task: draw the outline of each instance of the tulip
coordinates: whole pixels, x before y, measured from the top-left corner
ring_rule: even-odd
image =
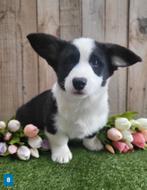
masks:
[[[110,153],[115,154],[115,152],[112,146],[108,144],[106,144],[105,147]]]
[[[131,127],[139,129],[138,128],[140,127],[140,123],[136,120],[130,120],[131,126]]]
[[[25,126],[24,131],[25,136],[33,138],[32,137],[38,136],[36,135],[39,133],[39,129],[35,126],[31,124],[29,124]]]
[[[123,139],[128,142],[132,142],[133,141],[133,137],[130,131],[128,130],[124,130],[123,132],[122,130]]]
[[[37,137],[29,138],[28,139],[28,144],[33,148],[40,148],[42,143],[42,138],[39,136],[35,136]]]
[[[125,142],[129,147],[130,150],[133,150],[134,147],[133,147],[132,143],[128,142],[130,141],[125,141]]]
[[[140,133],[142,133],[144,137],[146,142],[147,142],[147,130],[144,130]]]
[[[41,144],[41,148],[44,150],[49,150],[50,148],[48,139],[43,139],[43,140]]]
[[[131,126],[131,124],[127,118],[120,117],[121,118],[117,118],[115,121],[115,128],[116,128],[121,131],[126,130],[128,130]]]
[[[14,132],[18,131],[20,128],[20,122],[17,120],[10,120],[8,123],[8,127],[9,131]]]
[[[117,141],[116,143],[115,141],[113,142],[112,143],[115,149],[119,151],[121,153],[125,153],[129,151],[130,149],[128,145],[124,142]]]
[[[10,133],[9,131],[5,133],[4,138],[5,141],[9,141],[11,139],[12,135],[12,133]]]
[[[30,158],[30,153],[31,155],[30,149],[26,146],[23,145],[19,147],[17,151],[17,157],[18,155],[19,159],[24,160],[29,160]]]
[[[30,151],[31,151],[31,155],[36,158],[39,158],[39,152],[37,148],[31,148]]]
[[[141,130],[147,130],[147,118],[139,118],[141,119],[137,119],[137,122],[140,124],[139,129],[139,130],[143,131]]]
[[[0,142],[0,155],[4,155],[5,154],[7,150],[7,146],[6,143],[2,142]]]
[[[145,146],[145,139],[142,133],[141,132],[137,132],[131,135],[133,135],[133,140],[132,144],[133,144],[138,147],[143,149]]]
[[[6,123],[4,121],[0,121],[0,130],[2,130],[6,128]]]
[[[118,141],[122,139],[123,136],[122,135],[120,131],[115,128],[112,128],[107,131],[107,136],[110,140],[114,141]]]
[[[17,148],[18,149],[16,145],[9,145],[8,150],[9,153],[11,154],[15,154],[17,152]]]

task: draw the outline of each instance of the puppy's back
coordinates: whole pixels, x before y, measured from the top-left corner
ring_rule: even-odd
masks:
[[[51,90],[48,90],[35,97],[25,104],[23,105],[19,108],[18,109],[16,113],[16,119],[20,121],[23,127],[24,126],[27,124],[31,124],[30,123],[35,125],[40,128],[44,128],[45,123],[46,121],[46,117],[49,113],[52,106],[51,107],[53,96]]]

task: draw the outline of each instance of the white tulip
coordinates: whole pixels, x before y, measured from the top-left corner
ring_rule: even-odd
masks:
[[[128,142],[132,142],[133,141],[133,137],[130,131],[129,130],[125,130],[121,132],[123,136],[123,139]]]
[[[36,136],[32,138],[28,138],[28,144],[33,148],[40,148],[42,143],[42,138],[41,137],[37,135],[38,136]]]
[[[141,127],[140,126],[140,123],[136,120],[130,120],[131,126],[137,128]]]
[[[0,142],[0,155],[4,155],[5,154],[7,150],[7,146],[6,143],[2,142]]]
[[[6,127],[6,123],[4,121],[0,121],[0,130],[7,128]]]
[[[19,121],[14,119],[15,120],[10,120],[8,123],[8,127],[9,131],[14,132],[18,131],[20,129],[20,125],[21,126]]]
[[[117,118],[115,121],[115,128],[119,129],[120,131],[127,130],[131,127],[131,124],[127,118],[119,117],[121,118]]]
[[[133,149],[133,144],[132,146],[131,142],[126,141],[126,144],[130,147],[128,148]]]
[[[26,146],[22,145],[24,146],[20,146],[17,151],[17,157],[18,155],[19,159],[24,160],[29,160],[30,158],[30,153],[31,155],[30,149]]]
[[[147,130],[147,118],[139,118],[141,119],[137,119],[137,122],[140,124],[139,129],[139,130],[144,131],[142,130]]]
[[[30,151],[31,151],[31,155],[36,158],[39,158],[39,152],[37,148],[31,148]]]

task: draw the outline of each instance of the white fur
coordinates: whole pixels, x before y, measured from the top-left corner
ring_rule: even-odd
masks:
[[[83,145],[88,149],[92,151],[98,151],[104,148],[103,147],[103,146],[99,139],[95,136],[95,137],[88,139],[89,138],[85,138],[83,141]]]
[[[103,80],[102,77],[98,77],[94,72],[92,68],[89,63],[89,59],[90,55],[93,50],[95,46],[94,42],[92,39],[86,38],[82,38],[78,39],[74,39],[73,43],[78,49],[80,53],[80,58],[79,62],[71,71],[65,80],[65,85],[66,93],[71,94],[72,92],[73,94],[75,90],[72,83],[73,79],[78,77],[82,77],[87,79],[87,83],[83,91],[84,94],[86,95],[90,95],[92,94],[99,89],[101,85]]]
[[[72,154],[68,147],[67,142],[68,144],[68,138],[65,134],[61,133],[60,132],[54,135],[51,134],[46,131],[45,132],[45,133],[48,138],[50,144],[51,150],[52,155],[51,156],[52,160],[56,162],[63,163],[68,163],[72,158]]]
[[[58,132],[54,136],[46,132],[46,134],[49,139],[51,147],[52,155],[52,160],[56,161],[60,163],[65,163],[69,162],[72,157],[72,155],[67,145],[69,139],[77,138],[82,139],[98,131],[106,124],[109,110],[108,105],[108,83],[103,87],[101,86],[102,82],[102,78],[96,75],[91,67],[89,63],[89,59],[90,55],[93,50],[94,46],[94,41],[90,39],[84,38],[73,40],[73,44],[79,49],[80,55],[80,59],[78,64],[73,68],[65,79],[65,91],[62,90],[57,83],[54,85],[52,91],[57,103],[58,111],[54,118]],[[83,91],[84,95],[75,95],[73,90],[75,90],[73,86],[72,81],[76,77],[83,77],[87,79],[87,83]],[[86,139],[82,142],[88,149],[95,150],[100,150],[102,147],[102,145],[98,139],[93,138],[90,140]]]
[[[80,52],[80,62],[85,61],[86,59],[86,62],[89,58],[89,56],[95,47],[95,43],[93,39],[87,38],[78,38],[74,40],[73,41],[72,43],[77,47]]]
[[[120,67],[118,66],[122,67],[126,67],[127,66],[125,61],[119,57],[115,56],[112,57],[112,62],[114,65]]]
[[[102,128],[106,123],[108,114],[108,100],[107,87],[103,87],[98,93],[98,91],[94,94],[90,96],[84,97],[78,97],[74,95],[70,95],[66,94],[63,90],[62,91],[58,85],[59,84],[55,84],[53,89],[53,93],[56,99],[58,107],[58,113],[55,117],[56,123],[56,125],[59,131],[66,134],[69,138],[73,139],[74,138],[82,138],[90,135]]]

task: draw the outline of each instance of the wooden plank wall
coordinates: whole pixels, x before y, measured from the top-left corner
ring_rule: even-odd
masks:
[[[110,83],[109,94],[110,92],[110,106],[111,114],[125,111],[126,110],[136,110],[143,116],[147,116],[147,48],[147,5],[146,0],[73,0],[10,0],[1,0],[0,3],[0,119],[6,119],[13,115],[18,106],[29,100],[30,98],[47,89],[50,88],[56,79],[55,74],[50,66],[41,58],[37,56],[30,46],[26,38],[26,34],[33,32],[42,32],[49,33],[67,40],[71,40],[77,37],[84,36],[93,38],[99,41],[111,42],[120,44],[133,50],[143,58],[143,62],[128,69],[120,69],[113,77]]]

